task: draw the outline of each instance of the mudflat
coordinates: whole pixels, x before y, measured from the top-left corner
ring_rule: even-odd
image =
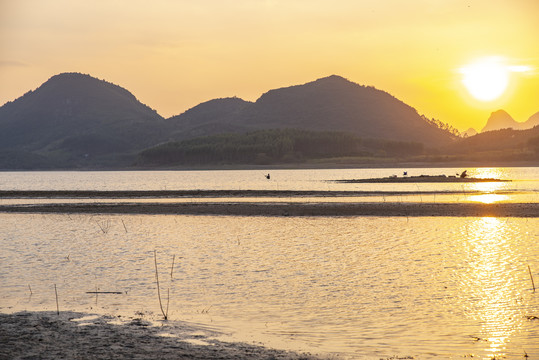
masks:
[[[491,204],[477,203],[430,203],[408,202],[362,202],[358,203],[342,202],[315,203],[307,202],[292,202],[288,203],[276,202],[198,202],[157,203],[72,203],[50,204],[10,205],[0,205],[0,212],[21,213],[92,213],[115,214],[175,214],[208,215],[259,216],[406,216],[439,216],[462,217],[483,217],[487,216],[506,217],[539,217],[539,203],[495,203]]]
[[[158,327],[141,318],[132,318],[119,325],[114,323],[117,318],[113,316],[87,316],[88,314],[61,311],[59,315],[53,312],[22,312],[13,314],[0,314],[0,359],[221,359],[225,360],[240,359],[267,359],[284,360],[317,359],[313,355],[296,353],[282,350],[278,350],[242,343],[223,342],[215,339],[210,332],[201,330],[187,323],[162,322]]]

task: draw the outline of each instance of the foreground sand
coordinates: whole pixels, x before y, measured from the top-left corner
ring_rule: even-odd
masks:
[[[501,217],[539,217],[539,203],[497,203],[493,204],[471,203],[395,203],[388,202],[379,203],[305,203],[237,202],[185,202],[183,203],[79,203],[16,205],[6,205],[0,206],[0,212],[35,213],[92,213],[115,214],[177,214],[210,215],[259,216],[404,216],[408,217],[417,216],[449,216],[482,217],[490,216]]]
[[[117,319],[112,316],[96,316],[85,319],[86,314],[67,312],[62,312],[58,315],[51,312],[24,312],[12,314],[0,314],[0,359],[277,359],[316,359],[311,354],[301,354],[240,343],[229,343],[213,339],[208,331],[203,332],[185,323],[173,325],[163,321],[160,326],[153,326],[148,322],[139,318],[130,319],[123,325],[113,325],[109,323]]]

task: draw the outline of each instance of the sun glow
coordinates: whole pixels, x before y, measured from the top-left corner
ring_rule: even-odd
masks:
[[[477,100],[485,102],[491,102],[501,97],[506,91],[510,82],[512,73],[525,73],[531,71],[531,67],[524,65],[508,65],[505,58],[497,56],[492,56],[479,59],[474,62],[460,68],[459,71],[462,75],[462,82],[470,94]]]
[[[504,64],[502,59],[498,57],[488,57],[476,61],[461,68],[460,71],[463,76],[462,81],[469,93],[478,100],[486,102],[495,100],[501,96],[507,88],[509,81],[509,68]]]

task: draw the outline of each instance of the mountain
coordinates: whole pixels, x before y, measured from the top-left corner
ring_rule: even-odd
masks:
[[[229,98],[214,99],[200,104],[188,110],[182,114],[171,118],[167,120],[170,133],[169,140],[194,138],[208,135],[208,134],[231,133],[243,132],[245,127],[234,123],[234,119],[238,117],[251,103],[235,97]]]
[[[467,137],[474,136],[478,134],[478,133],[475,129],[470,127],[470,128],[463,132],[463,135]]]
[[[502,110],[497,110],[490,115],[485,126],[480,132],[483,133],[489,131],[504,129],[510,128],[515,129],[519,128],[519,123],[514,120],[506,111]]]
[[[505,110],[499,110],[492,113],[489,118],[485,127],[481,131],[481,133],[491,131],[505,129],[524,130],[533,128],[535,126],[539,125],[539,112],[531,116],[527,121],[523,122],[518,122],[513,119]]]
[[[126,156],[158,142],[165,135],[164,119],[152,109],[141,103],[128,91],[111,83],[78,73],[64,73],[52,77],[34,91],[30,91],[21,97],[0,107],[0,152],[9,152],[13,154],[25,154],[24,159],[31,155],[48,159],[45,163],[53,167],[70,167],[95,163],[115,162],[114,157]]]
[[[528,162],[532,162],[536,164],[539,158],[539,126],[534,128],[523,130],[516,130],[509,128],[488,131],[477,135],[461,139],[448,146],[438,149],[439,153],[442,154],[446,161],[469,161],[476,162],[482,166],[499,166],[495,164],[510,164],[524,161]]]
[[[138,101],[134,95],[120,86],[79,73],[62,73],[51,78],[34,91],[29,91],[21,97],[0,107],[0,169],[124,168],[134,164],[140,151],[173,141],[178,141],[227,133],[244,134],[258,130],[287,129],[315,132],[343,132],[362,139],[380,139],[370,152],[378,155],[398,147],[437,146],[453,142],[456,138],[447,127],[439,121],[419,115],[415,109],[383,91],[351,82],[339,76],[331,76],[304,84],[270,90],[253,103],[237,98],[214,99],[200,104],[177,116],[165,120],[154,110]],[[318,135],[303,133],[298,136],[316,140]],[[293,133],[277,133],[276,138],[285,139]],[[293,150],[294,157],[301,157],[301,151]],[[234,137],[236,145],[240,140]]]
[[[432,145],[450,142],[454,138],[450,133],[437,127],[418,114],[415,109],[383,91],[351,82],[341,77],[334,75],[305,84],[270,90],[252,104],[239,99],[223,99],[202,104],[180,115],[171,118],[166,121],[181,131],[172,132],[171,140],[183,140],[195,133],[199,136],[206,136],[220,133],[225,129],[231,132],[243,132],[266,129],[289,128],[317,131],[340,131],[349,132],[364,138],[378,138],[401,141],[413,141]]]
[[[526,126],[526,128],[532,128],[538,125],[539,125],[539,112],[538,112],[533,115],[525,122]]]

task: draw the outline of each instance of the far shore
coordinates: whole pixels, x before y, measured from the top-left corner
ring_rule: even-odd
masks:
[[[0,199],[21,198],[55,199],[70,198],[112,199],[163,198],[212,198],[235,197],[242,198],[307,197],[351,197],[374,196],[422,195],[457,194],[481,194],[481,191],[412,191],[355,191],[311,190],[103,190],[0,190]]]
[[[344,216],[411,217],[426,216],[459,217],[539,217],[539,203],[495,203],[491,204],[475,203],[434,203],[402,202],[320,203],[234,202],[185,202],[183,203],[73,203],[51,204],[11,205],[0,205],[0,212],[11,213],[70,213],[93,214],[173,214],[196,215],[264,216]]]
[[[185,165],[150,167],[146,166],[110,167],[59,168],[47,169],[48,168],[36,169],[0,169],[1,172],[64,171],[178,171],[202,171],[225,170],[258,170],[262,171],[271,170],[311,170],[334,169],[393,169],[432,168],[469,169],[474,168],[497,167],[539,167],[539,161],[527,160],[449,160],[445,161],[437,160],[428,161],[412,160],[406,160],[398,161],[390,159],[378,159],[375,161],[352,161],[341,160],[334,162],[329,161],[294,163],[268,164],[218,164],[196,165]]]

